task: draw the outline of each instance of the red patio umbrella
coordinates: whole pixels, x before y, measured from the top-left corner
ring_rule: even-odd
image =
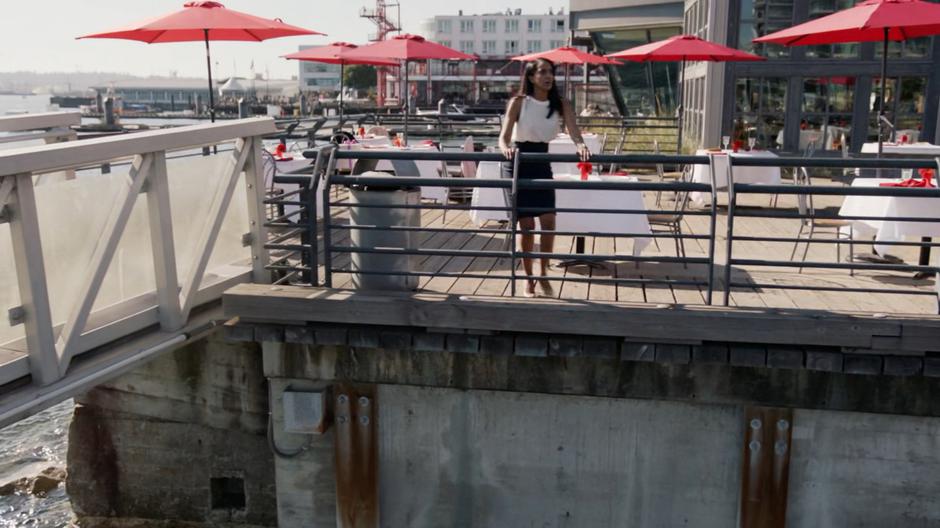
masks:
[[[359,57],[391,59],[401,61],[404,71],[405,91],[408,91],[408,62],[414,60],[475,60],[475,56],[463,53],[448,47],[426,40],[420,36],[408,34],[402,34],[386,40],[363,46],[349,52],[345,56],[349,58],[355,58]],[[407,144],[408,136],[408,117],[409,109],[407,92],[404,96],[404,108],[405,112],[404,125],[404,143]]]
[[[832,44],[858,42],[883,42],[881,73],[881,96],[878,123],[879,127],[878,156],[882,154],[885,98],[885,82],[888,51],[888,42],[940,34],[940,5],[920,0],[867,0],[850,8],[773,33],[757,38],[753,42],[782,44],[787,46]]]
[[[664,40],[639,46],[618,52],[605,55],[606,57],[636,62],[681,62],[678,104],[678,151],[682,149],[682,125],[684,109],[682,103],[682,90],[684,82],[685,61],[731,62],[736,61],[761,61],[766,59],[762,57],[707,41],[692,35],[677,35]]]
[[[213,1],[191,1],[184,4],[183,9],[172,13],[111,31],[87,35],[77,38],[109,38],[135,40],[150,44],[157,43],[196,41],[205,41],[208,74],[210,117],[213,122],[215,117],[209,45],[209,40],[222,41],[261,41],[273,38],[303,35],[324,35],[321,33],[287,24],[279,19],[267,19],[225,8],[221,3]]]
[[[397,62],[392,60],[375,58],[348,58],[347,53],[359,47],[354,44],[343,42],[336,42],[325,46],[305,49],[301,51],[283,56],[283,58],[296,60],[317,62],[340,65],[340,84],[339,117],[341,123],[343,118],[343,97],[344,71],[345,65],[352,64],[398,66]]]
[[[619,61],[608,58],[604,56],[591,53],[569,46],[564,46],[550,50],[512,57],[511,60],[516,61],[529,62],[541,59],[546,59],[555,64],[560,64],[565,65],[565,82],[567,91],[569,84],[569,66],[573,64],[585,65],[586,77],[588,82],[590,73],[586,66],[588,64],[611,65],[621,64]]]

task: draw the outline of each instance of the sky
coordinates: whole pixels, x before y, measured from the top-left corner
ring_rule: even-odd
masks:
[[[28,1],[0,0],[0,72],[27,70],[41,72],[103,71],[145,76],[167,76],[174,73],[182,77],[204,77],[206,68],[203,43],[146,44],[134,41],[103,39],[74,40],[77,36],[110,30],[181,9],[186,0],[36,0]],[[298,73],[297,63],[278,56],[297,51],[299,45],[323,45],[336,41],[364,43],[368,34],[375,32],[375,25],[358,15],[363,7],[374,8],[374,2],[362,0],[221,0],[225,7],[269,18],[281,18],[284,22],[328,34],[324,36],[279,38],[263,42],[217,42],[211,44],[214,77],[249,76],[252,60],[256,73],[263,74],[267,71],[272,78],[287,78]],[[462,4],[464,13],[504,12],[508,8],[521,8],[523,13],[542,14],[553,8],[568,7],[568,0],[558,0],[557,5],[541,0],[474,0],[464,4],[427,0],[400,0],[401,24],[404,31],[417,32],[421,21],[436,15],[455,15]]]

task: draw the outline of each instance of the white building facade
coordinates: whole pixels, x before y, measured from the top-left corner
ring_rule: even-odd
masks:
[[[301,92],[322,91],[337,91],[340,87],[340,66],[338,65],[307,61],[297,61],[299,70],[298,75],[299,88]],[[318,46],[303,45],[298,48],[301,51],[309,48]]]
[[[524,14],[519,9],[498,13],[465,15],[462,11],[455,15],[439,15],[422,22],[419,34],[428,39],[469,54],[476,54],[482,59],[502,59],[521,54],[538,52],[562,46],[568,41],[568,19],[562,8],[557,13],[551,10],[546,14]]]

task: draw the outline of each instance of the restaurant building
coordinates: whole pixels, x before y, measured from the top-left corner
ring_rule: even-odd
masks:
[[[853,6],[853,0],[686,0],[682,3],[659,0],[571,0],[570,30],[587,33],[603,54],[685,33],[767,57],[765,62],[733,63],[689,63],[686,68],[684,93],[686,147],[719,144],[724,134],[740,139],[754,136],[763,148],[790,151],[806,150],[859,152],[864,142],[876,140],[880,73],[882,52],[880,43],[785,47],[752,43],[752,39]],[[906,135],[910,141],[934,141],[940,92],[939,40],[927,37],[890,44],[886,81],[886,114],[900,136]],[[626,64],[612,68],[611,86],[623,114],[673,116],[676,110],[678,65],[673,63]]]

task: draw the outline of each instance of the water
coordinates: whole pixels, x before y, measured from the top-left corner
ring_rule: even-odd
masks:
[[[48,467],[66,467],[67,436],[73,408],[73,403],[71,399],[0,430],[0,485],[24,477],[34,477]],[[28,494],[0,496],[0,528],[27,527],[68,527],[72,516],[72,509],[65,491],[65,487],[62,483],[58,488],[42,499]],[[0,95],[0,117],[23,112],[35,113],[49,111],[49,96],[28,96]]]

